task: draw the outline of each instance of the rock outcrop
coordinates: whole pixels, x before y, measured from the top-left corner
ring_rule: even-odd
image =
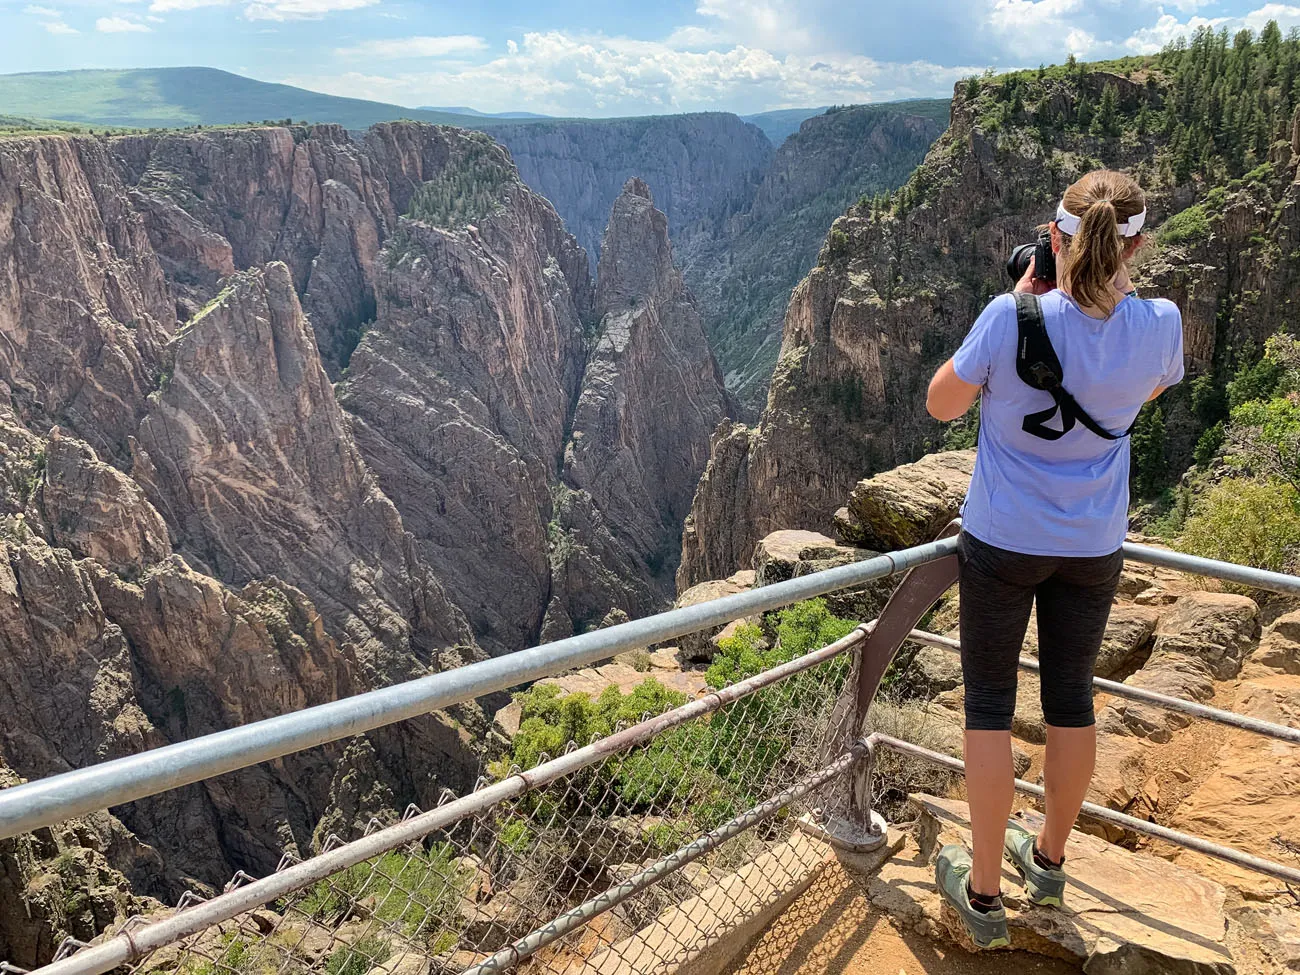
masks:
[[[665,215],[655,207],[646,183],[630,180],[613,208],[603,244],[596,293],[599,322],[572,419],[572,434],[565,449],[563,471],[564,484],[592,501],[608,529],[597,538],[581,540],[598,552],[617,550],[621,559],[629,560],[651,598],[671,595],[679,548],[681,527],[691,504],[693,486],[706,464],[710,434],[728,408],[721,376],[710,352],[696,306],[673,263]],[[572,530],[562,519],[561,530]]]
[[[134,473],[176,529],[179,547],[196,566],[236,585],[273,574],[302,586],[337,632],[354,642],[360,659],[375,679],[392,681],[415,676],[434,663],[438,649],[473,643],[469,629],[427,566],[421,562],[392,502],[382,493],[355,446],[345,415],[336,401],[285,265],[272,264],[231,278],[220,296],[184,326],[168,349],[168,371],[140,430]]]

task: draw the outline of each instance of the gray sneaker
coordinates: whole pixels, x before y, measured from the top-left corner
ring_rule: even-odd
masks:
[[[968,892],[968,880],[972,867],[971,855],[961,846],[949,845],[942,848],[936,860],[936,882],[944,901],[955,910],[968,934],[976,947],[984,949],[1010,946],[1005,909],[1000,905],[994,910],[984,914],[971,905]]]
[[[1067,877],[1062,869],[1044,869],[1035,862],[1034,851],[1036,837],[1019,825],[1012,825],[1005,832],[1004,855],[1024,881],[1028,898],[1034,905],[1062,907]]]

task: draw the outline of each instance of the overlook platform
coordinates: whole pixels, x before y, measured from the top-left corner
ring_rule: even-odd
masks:
[[[353,822],[347,836],[328,835],[309,858],[287,852],[278,870],[259,879],[240,873],[221,892],[189,893],[179,905],[116,922],[90,945],[69,937],[39,975],[397,975],[714,975],[824,973],[968,975],[1013,971],[1027,975],[1279,975],[1300,970],[1300,845],[1287,835],[1292,798],[1300,792],[1300,686],[1293,686],[1300,643],[1276,628],[1262,641],[1245,597],[1179,595],[1143,667],[1124,680],[1096,677],[1102,724],[1114,729],[1104,782],[1069,849],[1071,885],[1063,911],[1022,904],[1014,877],[1004,880],[1015,951],[969,954],[934,890],[932,856],[945,842],[969,843],[960,791],[960,725],[943,703],[877,699],[883,679],[904,642],[951,656],[958,640],[914,628],[957,580],[952,531],[936,542],[840,565],[340,701],[0,791],[0,839],[74,824],[77,817],[510,688],[543,681],[511,720],[521,737],[468,794],[395,818]],[[653,682],[609,695],[616,719],[555,678],[614,657],[797,604],[786,646],[756,643],[711,668],[693,698]],[[1133,756],[1182,737],[1193,721],[1216,730],[1215,747],[1230,766],[1202,774],[1193,823],[1206,823],[1208,838],[1157,822],[1159,778],[1131,782],[1143,767]],[[1130,560],[1299,596],[1300,579],[1129,544]],[[862,606],[880,579],[908,574],[870,621],[853,626],[804,601],[827,593],[850,594]],[[1235,778],[1246,832],[1234,832],[1219,774]],[[839,628],[825,645],[798,643],[816,613]],[[1035,775],[1034,715],[1017,717],[1031,733],[1018,757],[1018,774]],[[543,713],[563,729],[560,738],[541,736]],[[1042,797],[1042,785],[1018,779],[1021,794]],[[1015,813],[1035,827],[1031,798]]]

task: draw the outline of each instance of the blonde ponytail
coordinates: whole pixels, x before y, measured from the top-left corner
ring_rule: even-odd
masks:
[[[1120,233],[1118,225],[1145,210],[1145,197],[1137,183],[1124,174],[1106,170],[1098,170],[1084,176],[1066,191],[1063,202],[1066,211],[1080,218],[1080,225],[1075,235],[1064,237],[1061,258],[1060,287],[1082,306],[1101,309],[1109,316],[1119,300],[1112,283],[1124,264],[1127,242]]]

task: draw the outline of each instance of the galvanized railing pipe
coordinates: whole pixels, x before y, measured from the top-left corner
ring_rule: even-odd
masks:
[[[867,623],[829,645],[594,742],[409,819],[182,910],[169,917],[137,927],[40,969],[40,975],[100,975],[180,940],[303,889],[327,877],[426,836],[505,801],[516,798],[650,740],[671,729],[702,717],[846,652],[862,641],[871,627]]]
[[[1122,548],[1127,559],[1161,567],[1169,568],[1195,575],[1217,579],[1262,590],[1288,594],[1300,594],[1300,577],[1186,554],[1156,547],[1127,542]]]
[[[1091,818],[1111,823],[1132,831],[1157,838],[1182,847],[1294,885],[1300,885],[1300,870],[1119,812],[1085,801],[1081,813]],[[880,733],[872,733],[865,741],[877,747],[882,747],[899,754],[911,756],[956,771],[965,772],[965,764],[962,760]],[[1015,787],[1018,791],[1041,798],[1045,798],[1045,788],[1016,778]]]
[[[1094,677],[1093,684],[1096,689],[1114,696],[1189,715],[1291,743],[1300,744],[1300,729],[1281,725],[1250,716],[1244,715],[1106,679]],[[911,641],[960,654],[960,640],[914,629],[909,635]],[[1040,662],[1030,656],[1020,656],[1019,668],[1032,672],[1040,672]]]
[[[498,975],[605,912],[611,910],[631,897],[717,848],[730,839],[772,817],[790,804],[844,773],[853,765],[861,748],[855,748],[822,769],[675,852],[661,859],[617,886],[610,888],[466,970],[461,975]]]
[[[0,791],[0,839],[143,798],[411,718],[611,657],[621,652],[662,643],[690,633],[896,574],[955,552],[956,539],[945,539],[543,645],[404,683],[28,783]]]

